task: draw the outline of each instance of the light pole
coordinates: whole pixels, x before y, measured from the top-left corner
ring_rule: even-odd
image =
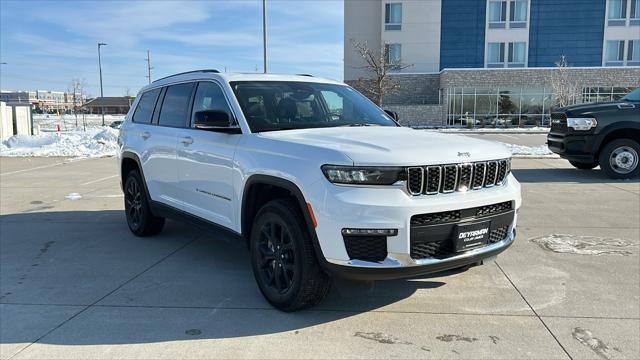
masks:
[[[101,68],[101,55],[100,48],[101,46],[105,46],[108,44],[104,43],[99,43],[97,44],[98,48],[98,53],[99,67],[100,87],[100,92],[102,104],[104,104],[103,93],[102,71]],[[105,126],[104,109],[104,105],[101,105],[102,122],[102,126]]]
[[[267,72],[267,31],[266,4],[266,0],[262,0],[263,15],[263,66],[263,70],[266,75]]]

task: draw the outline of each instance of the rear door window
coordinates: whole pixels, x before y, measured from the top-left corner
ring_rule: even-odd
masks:
[[[135,111],[133,115],[132,121],[136,123],[140,123],[147,124],[151,123],[153,113],[156,102],[161,90],[160,88],[148,91],[142,94]]]
[[[185,83],[183,84],[172,85],[167,88],[160,113],[159,120],[159,125],[174,127],[186,127],[189,119],[189,111],[191,95],[194,87],[194,83]]]

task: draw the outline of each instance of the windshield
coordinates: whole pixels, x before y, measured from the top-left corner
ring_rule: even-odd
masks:
[[[623,100],[630,101],[640,101],[640,88],[637,88],[622,98]]]
[[[233,89],[252,132],[274,131],[279,130],[345,126],[398,126],[388,115],[358,92],[347,86],[330,84],[299,82],[251,81],[231,82]]]

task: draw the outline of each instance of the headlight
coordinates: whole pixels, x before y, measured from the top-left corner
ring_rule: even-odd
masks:
[[[400,180],[404,172],[402,167],[359,167],[347,166],[323,165],[321,168],[324,174],[329,181],[333,183],[342,184],[380,185],[391,185]]]
[[[567,121],[567,125],[569,128],[573,128],[575,130],[586,131],[596,127],[597,126],[597,122],[595,118],[568,118]]]

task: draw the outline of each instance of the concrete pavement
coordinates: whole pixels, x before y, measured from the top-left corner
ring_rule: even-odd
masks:
[[[272,309],[263,299],[254,283],[245,246],[171,220],[159,236],[142,239],[130,235],[125,222],[115,160],[111,158],[85,160],[0,158],[0,355],[1,359],[104,358],[478,358],[640,359],[640,181],[609,181],[598,171],[572,170],[564,160],[514,160],[514,172],[523,184],[524,207],[520,210],[517,242],[491,265],[408,280],[372,282],[337,281],[328,299],[315,309],[289,314]],[[552,251],[529,239],[556,239],[560,233],[572,242]],[[571,250],[605,249],[606,255],[573,254]]]

